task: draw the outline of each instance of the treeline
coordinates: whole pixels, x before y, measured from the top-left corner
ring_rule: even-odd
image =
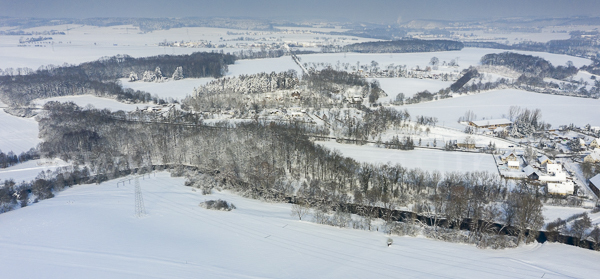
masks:
[[[116,79],[132,76],[143,76],[151,71],[156,76],[156,70],[170,76],[177,72],[179,76],[192,77],[205,77],[209,76],[220,77],[227,71],[227,65],[234,63],[235,56],[216,53],[198,53],[176,56],[168,55],[140,58],[133,58],[129,56],[116,56],[85,63],[75,66],[56,67],[52,66],[41,67],[37,71],[23,75],[10,75],[0,76],[0,99],[11,106],[27,106],[33,99],[72,95],[90,94],[98,96],[112,96],[120,100],[135,102],[146,102],[150,101],[163,102],[147,93],[130,89],[123,89]]]
[[[217,78],[222,77],[227,71],[227,65],[235,63],[235,56],[229,54],[200,52],[196,52],[191,54],[177,55],[164,55],[136,58],[126,55],[121,55],[102,58],[96,61],[83,63],[77,66],[67,67],[62,67],[58,70],[49,69],[49,72],[57,72],[74,73],[80,71],[91,79],[104,80],[111,80],[129,77],[132,72],[142,77],[145,71],[154,71],[158,66],[164,76],[172,76],[178,67],[182,67],[183,75],[190,78],[212,77]]]
[[[504,66],[530,77],[538,77],[543,78],[548,77],[562,80],[574,75],[578,72],[578,69],[572,65],[555,67],[548,61],[540,57],[509,52],[503,52],[505,53],[493,54],[488,54],[482,57],[480,61],[482,65],[495,66]]]
[[[39,159],[40,157],[39,152],[35,149],[33,148],[26,152],[23,152],[17,156],[14,152],[10,151],[7,153],[5,153],[0,150],[0,168],[5,168],[19,164],[31,160]]]
[[[449,40],[430,40],[409,39],[405,40],[389,41],[368,42],[352,44],[343,47],[343,51],[349,52],[370,53],[400,53],[423,52],[448,51],[460,50],[464,47],[463,43]]]

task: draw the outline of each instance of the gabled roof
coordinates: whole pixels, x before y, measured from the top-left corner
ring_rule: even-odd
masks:
[[[600,153],[595,150],[588,155],[592,160],[596,161],[600,161]]]
[[[513,151],[508,151],[510,152],[505,152],[502,156],[501,154],[501,159],[503,159],[503,160],[507,158],[512,155],[515,155],[513,156],[517,157],[517,153]]]
[[[543,155],[539,157],[538,158],[538,162],[541,163],[545,162],[546,161],[551,161],[547,156]]]
[[[537,172],[531,165],[529,165],[524,168],[523,169],[523,170],[527,176],[529,176],[534,173],[538,173]]]
[[[600,174],[595,175],[597,176],[592,177],[589,181],[595,185],[595,186],[600,187]]]

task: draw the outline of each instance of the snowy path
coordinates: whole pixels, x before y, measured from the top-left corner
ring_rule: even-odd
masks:
[[[115,180],[96,185],[85,185],[66,190],[53,198],[28,207],[0,215],[0,250],[0,268],[8,278],[19,276],[30,278],[309,278],[521,278],[590,278],[598,271],[595,264],[600,258],[600,253],[558,244],[532,245],[504,251],[481,250],[469,245],[462,245],[411,237],[394,237],[394,243],[390,248],[385,245],[386,235],[381,233],[337,228],[292,219],[289,204],[268,203],[247,199],[224,192],[205,197],[183,185],[183,179],[170,177],[165,173],[160,173],[141,181],[148,216],[140,219],[133,217],[134,202],[133,183],[117,188]],[[201,200],[222,198],[235,204],[237,209],[230,212],[210,211],[196,206]]]

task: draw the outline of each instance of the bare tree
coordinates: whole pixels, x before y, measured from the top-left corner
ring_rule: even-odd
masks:
[[[296,216],[300,219],[298,220],[302,220],[302,216],[303,217],[310,212],[310,208],[305,204],[304,203],[301,203],[297,204],[293,204],[291,208],[291,216]]]

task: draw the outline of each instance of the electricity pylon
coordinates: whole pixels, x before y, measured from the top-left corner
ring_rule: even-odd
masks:
[[[142,193],[139,181],[139,177],[135,177],[135,216],[139,218],[145,216],[146,214]]]

